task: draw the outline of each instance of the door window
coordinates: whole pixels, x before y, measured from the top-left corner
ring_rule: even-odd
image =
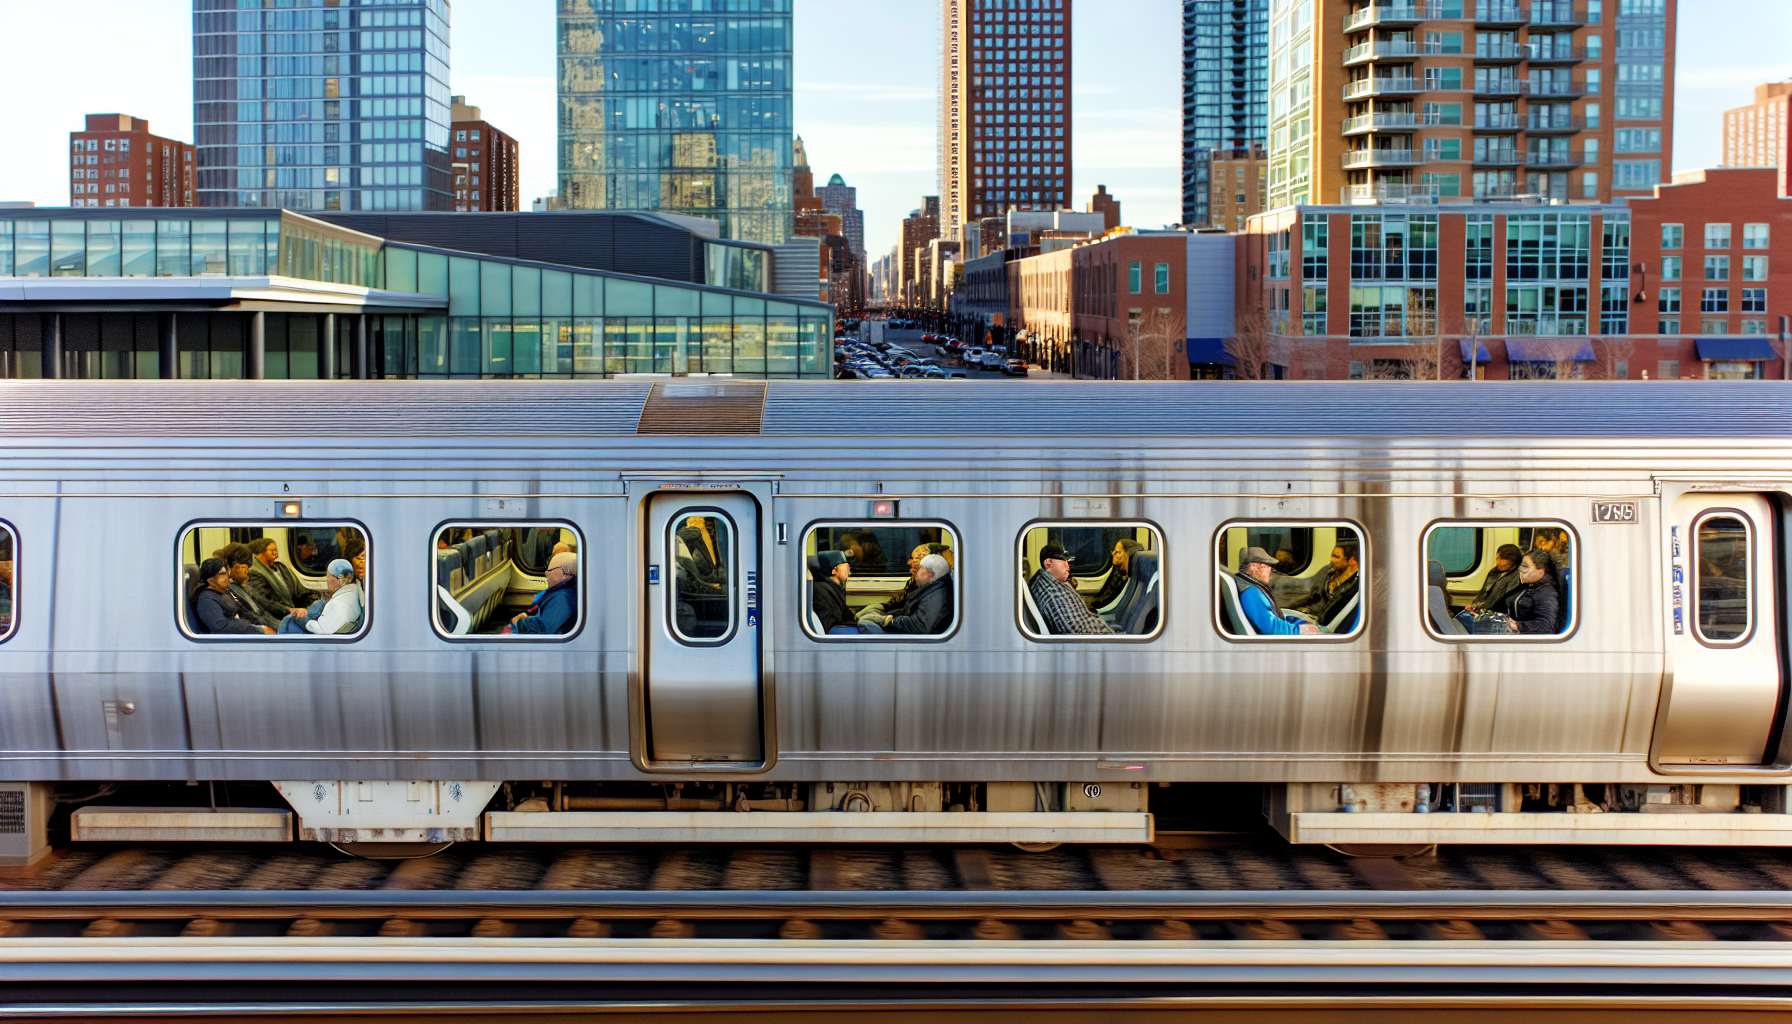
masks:
[[[667,543],[673,592],[670,610],[672,634],[682,642],[704,646],[722,642],[733,633],[736,616],[734,525],[726,516],[713,509],[686,509],[671,518]]]
[[[1700,638],[1709,643],[1729,645],[1745,642],[1752,626],[1749,572],[1751,537],[1747,521],[1734,513],[1718,513],[1701,518],[1696,528],[1697,548],[1697,603],[1695,620]]]

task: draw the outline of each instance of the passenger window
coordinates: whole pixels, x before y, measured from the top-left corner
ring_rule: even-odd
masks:
[[[1359,529],[1347,523],[1251,523],[1231,525],[1221,530],[1217,545],[1216,601],[1221,632],[1230,639],[1347,637],[1356,635],[1363,627],[1362,590],[1368,567]]]
[[[955,568],[958,558],[956,533],[944,523],[882,522],[822,524],[811,527],[805,536],[804,628],[811,637],[873,639],[946,636],[955,629],[959,589]]]
[[[180,539],[181,585],[177,600],[180,625],[189,636],[215,639],[358,637],[366,630],[369,596],[367,535],[354,524],[210,523],[190,527]]]
[[[1424,540],[1426,624],[1432,634],[1441,639],[1560,638],[1572,631],[1575,611],[1573,541],[1571,532],[1559,523],[1479,522],[1472,525],[1437,525],[1428,530]]]
[[[704,644],[725,640],[734,630],[737,602],[734,524],[724,515],[716,511],[696,510],[673,517],[667,549],[674,553],[672,623],[673,634],[682,641]]]
[[[15,537],[8,527],[0,524],[0,642],[11,636],[14,625],[15,561],[14,551],[16,546]]]
[[[1728,645],[1744,642],[1752,628],[1752,600],[1749,577],[1751,540],[1748,522],[1736,514],[1721,513],[1700,518],[1696,528],[1697,548],[1697,600],[1695,620],[1700,638],[1710,643]]]
[[[521,524],[509,520],[501,523],[460,522],[442,525],[434,536],[434,623],[438,634],[455,639],[504,640],[564,637],[576,633],[582,621],[583,604],[578,583],[582,558],[579,534],[570,526],[557,523]]]
[[[1162,543],[1156,528],[1143,524],[1036,524],[1021,534],[1017,584],[1022,630],[1031,639],[1148,638],[1159,634],[1163,621]]]

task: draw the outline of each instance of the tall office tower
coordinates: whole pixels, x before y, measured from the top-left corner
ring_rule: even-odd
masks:
[[[1363,0],[1270,0],[1270,208],[1298,203],[1537,198],[1602,202],[1627,193],[1645,193],[1666,179],[1665,160],[1672,147],[1674,31],[1678,0],[1428,0],[1418,3],[1372,4]]]
[[[843,232],[863,265],[865,256],[863,212],[856,207],[856,187],[848,186],[840,174],[834,173],[827,184],[815,189],[815,193],[822,203],[822,207],[827,213],[839,214],[842,218]]]
[[[1782,193],[1786,190],[1789,172],[1792,168],[1792,81],[1757,85],[1754,104],[1726,111],[1724,116],[1723,165],[1730,167],[1778,167]]]
[[[83,131],[71,132],[70,177],[71,207],[190,207],[194,205],[194,148],[190,144],[150,134],[148,121],[121,114],[87,114]]]
[[[939,196],[924,197],[924,207],[915,210],[903,220],[897,256],[898,263],[895,272],[895,285],[897,300],[904,303],[915,303],[919,297],[915,288],[918,272],[917,253],[925,250],[927,243],[940,236],[941,201]]]
[[[367,0],[324,0],[329,6],[274,6],[275,0],[248,0],[255,9],[242,9],[245,0],[194,0],[194,115],[198,165],[198,205],[208,207],[279,207],[297,210],[450,210],[453,204],[449,157],[449,5],[447,0],[400,0],[374,5]]]
[[[940,125],[940,237],[956,238],[964,222],[1010,210],[1066,209],[1072,177],[1071,28],[1072,0],[942,0],[942,71]]]
[[[636,11],[651,5],[607,0],[560,0],[558,17],[559,191],[564,208],[659,211],[715,219],[724,238],[778,245],[790,239],[793,220],[792,0],[686,0],[658,5],[659,11]]]
[[[484,119],[480,107],[466,104],[464,96],[453,96],[452,101],[452,145],[451,164],[454,176],[454,209],[458,212],[506,212],[519,210],[518,166],[518,145],[514,138]]]
[[[1183,224],[1193,227],[1210,226],[1211,159],[1214,150],[1245,151],[1268,143],[1268,0],[1183,0]]]

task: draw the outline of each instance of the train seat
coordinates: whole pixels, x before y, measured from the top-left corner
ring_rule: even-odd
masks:
[[[1161,578],[1158,553],[1139,550],[1131,556],[1128,581],[1139,583],[1138,594],[1122,618],[1116,621],[1116,631],[1127,635],[1143,635],[1154,628],[1161,607]]]
[[[1558,631],[1563,633],[1567,631],[1572,620],[1573,587],[1572,582],[1573,574],[1571,569],[1561,569],[1559,572],[1561,584],[1560,589],[1560,605]]]
[[[1468,632],[1466,628],[1450,614],[1445,588],[1445,574],[1441,561],[1431,560],[1427,563],[1428,578],[1427,595],[1427,610],[1434,628],[1438,633],[1446,635],[1462,635]]]
[[[1095,610],[1102,618],[1112,624],[1121,620],[1130,604],[1137,596],[1141,576],[1130,563],[1127,573],[1127,581],[1119,595],[1110,604]]]
[[[1239,636],[1256,636],[1260,635],[1243,613],[1237,581],[1229,574],[1222,569],[1217,571],[1217,577],[1221,599],[1221,610],[1222,624],[1231,634]]]
[[[1121,595],[1111,607],[1112,611],[1102,616],[1115,627],[1116,632],[1126,632],[1125,624],[1129,622],[1132,612],[1144,597],[1144,585],[1150,579],[1147,571],[1138,565],[1129,563],[1128,582]],[[1135,564],[1140,554],[1145,556],[1148,552],[1140,551],[1134,555]]]
[[[1320,624],[1326,633],[1348,634],[1354,630],[1360,606],[1361,593],[1359,588],[1358,592],[1352,595],[1350,599],[1329,622]]]
[[[195,599],[200,582],[198,578],[199,572],[198,564],[193,563],[184,563],[183,568],[184,619],[190,633],[203,636],[207,631],[198,618]]]
[[[1023,618],[1026,628],[1037,634],[1044,634],[1048,632],[1043,626],[1044,620],[1031,592],[1030,584],[1032,577],[1032,572],[1024,562],[1023,571],[1020,581],[1020,591],[1023,601]]]

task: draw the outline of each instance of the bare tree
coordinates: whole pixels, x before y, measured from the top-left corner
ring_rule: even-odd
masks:
[[[1590,375],[1595,379],[1614,380],[1628,378],[1628,363],[1634,351],[1634,342],[1626,335],[1602,335],[1591,339],[1596,358]],[[1622,377],[1618,372],[1620,363],[1626,364],[1626,372]]]
[[[1534,357],[1529,361],[1511,364],[1513,379],[1564,380],[1578,379],[1581,375],[1580,361],[1576,358],[1586,344],[1580,337],[1557,336],[1553,337],[1533,337],[1524,339],[1524,348]]]
[[[1269,318],[1265,310],[1254,305],[1248,309],[1239,311],[1235,316],[1234,335],[1224,341],[1224,350],[1233,359],[1235,376],[1242,380],[1256,380],[1263,379],[1274,348]]]
[[[1129,322],[1128,351],[1121,353],[1126,365],[1122,367],[1122,373],[1130,371],[1134,379],[1149,380],[1178,380],[1187,378],[1186,364],[1179,373],[1176,363],[1177,344],[1186,338],[1185,318],[1169,307],[1147,308]]]

